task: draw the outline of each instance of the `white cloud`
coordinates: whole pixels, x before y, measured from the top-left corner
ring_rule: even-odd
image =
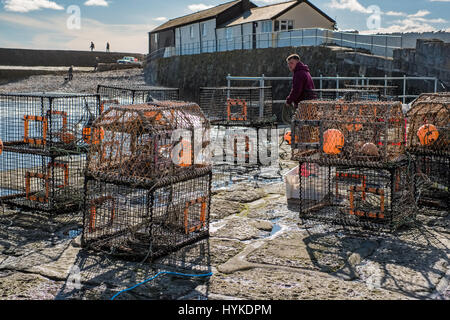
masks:
[[[153,19],[154,21],[163,22],[168,20],[168,18],[164,17],[158,17]]]
[[[431,2],[450,2],[450,0],[428,0]]]
[[[192,4],[188,6],[188,9],[191,11],[195,12],[208,9],[214,7],[213,5],[208,5],[201,3],[199,4]]]
[[[419,10],[417,13],[409,15],[407,16],[412,18],[419,17],[423,17],[431,13],[429,12],[431,11],[425,10]]]
[[[89,6],[107,6],[109,5],[107,1],[103,0],[89,0],[85,2],[84,5]]]
[[[372,13],[372,11],[365,7],[356,0],[333,0],[327,5],[330,7],[336,9],[347,9],[353,12],[368,13]]]
[[[5,11],[19,12],[23,13],[42,9],[65,10],[62,6],[53,1],[43,0],[3,0]]]
[[[440,31],[435,27],[430,24],[437,23],[446,23],[447,21],[441,18],[435,19],[427,19],[422,17],[418,17],[414,15],[409,15],[407,18],[400,20],[393,21],[391,26],[372,30],[362,31],[361,33],[367,34],[386,33],[393,33],[422,32],[433,32]]]
[[[389,11],[385,13],[386,15],[391,16],[407,16],[407,14],[402,12]]]

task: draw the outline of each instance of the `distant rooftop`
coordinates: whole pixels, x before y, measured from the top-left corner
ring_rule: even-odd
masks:
[[[203,20],[214,17],[237,4],[241,2],[241,0],[237,0],[229,2],[204,10],[170,20],[169,21],[154,29],[152,32],[160,31],[177,27],[198,21]]]

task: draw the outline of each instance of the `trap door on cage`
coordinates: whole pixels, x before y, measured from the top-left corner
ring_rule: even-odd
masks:
[[[22,163],[23,169],[18,169],[23,175],[25,198],[30,201],[34,201],[42,203],[48,203],[50,195],[51,188],[49,175],[48,170],[48,163],[50,162],[50,158],[42,156],[36,156],[32,155],[28,156],[24,155],[21,160],[23,161]],[[24,162],[29,162],[28,165]]]
[[[31,172],[45,175],[45,166],[46,162],[45,157],[36,155],[8,152],[3,152],[0,156],[0,198],[4,198],[25,197],[26,193],[27,177],[27,172]],[[45,189],[45,181],[42,179],[37,179],[35,180],[30,178],[30,189],[29,193],[34,193]]]
[[[337,168],[335,173],[333,186],[335,203],[341,207],[345,213],[353,216],[362,217],[373,219],[385,219],[388,213],[390,194],[390,177],[387,171],[376,169],[369,169],[355,168],[351,169]],[[396,185],[399,185],[400,181],[398,181],[400,177],[395,180]]]

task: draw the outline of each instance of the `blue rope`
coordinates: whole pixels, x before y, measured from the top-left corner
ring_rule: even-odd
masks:
[[[114,295],[110,300],[114,300],[116,297],[125,292],[128,291],[132,290],[139,286],[144,284],[156,278],[160,275],[165,274],[171,275],[175,275],[187,277],[209,277],[213,275],[213,273],[212,272],[205,274],[186,274],[174,272],[163,271],[158,273],[154,276],[148,279],[147,279],[140,283],[135,285],[134,286],[123,290]]]

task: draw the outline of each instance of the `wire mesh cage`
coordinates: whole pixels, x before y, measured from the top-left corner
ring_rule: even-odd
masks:
[[[209,227],[211,172],[193,178],[181,180],[161,181],[150,188],[143,188],[129,185],[105,182],[100,180],[88,179],[86,185],[86,199],[84,213],[84,226],[82,238],[83,245],[92,249],[105,251],[124,258],[152,260],[209,236]]]
[[[154,183],[154,180],[165,176],[194,175],[210,167],[206,151],[210,141],[209,133],[210,126],[208,121],[204,116],[198,105],[191,103],[167,101],[148,104],[111,107],[96,120],[92,126],[95,142],[91,144],[87,169],[90,174],[96,177],[109,180]]]
[[[278,160],[278,131],[275,124],[271,123],[266,126],[257,128],[249,127],[237,127],[217,125],[212,129],[212,161],[214,165],[220,165],[224,164],[248,166],[269,166]]]
[[[133,86],[121,86],[99,85],[97,87],[97,92],[100,96],[102,100],[102,110],[104,110],[110,105],[122,105],[141,104],[155,100],[162,101],[174,101],[179,100],[179,88],[165,88],[139,85]]]
[[[307,160],[314,156],[327,161],[331,164],[344,165],[349,165],[353,164],[381,166],[385,163],[396,161],[404,156],[406,131],[406,124],[402,109],[401,102],[359,101],[354,102],[323,100],[325,101],[304,101],[300,103],[292,121],[292,160],[299,160],[304,158]]]
[[[42,154],[34,154],[14,152],[4,150],[0,155],[0,202],[5,203],[19,207],[28,208],[45,211],[55,211],[59,213],[81,209],[83,197],[83,191],[84,173],[86,158],[86,154],[77,154],[62,156],[50,156]]]
[[[197,147],[204,152],[210,143],[209,132],[209,121],[205,118],[198,105],[193,103],[166,101],[146,104],[125,106],[114,106],[105,111],[93,124],[93,129],[99,137],[97,143],[91,145],[86,172],[83,243],[89,247],[114,253],[118,255],[153,259],[208,236],[211,181],[211,165],[206,157],[198,156]]]
[[[337,88],[335,89],[318,89],[308,90],[308,96],[311,98],[308,100],[333,100],[356,101],[360,100],[365,101],[378,101],[385,100],[378,89],[373,89],[365,90],[363,89]]]
[[[276,117],[272,112],[272,106],[273,102],[272,95],[272,87],[204,87],[200,89],[200,106],[203,111],[212,124],[256,126],[260,124],[264,124],[276,121]]]
[[[450,93],[429,94],[421,94],[411,105],[411,109],[407,112],[408,122],[408,135],[407,150],[412,153],[445,155],[450,156]]]
[[[449,191],[450,185],[450,157],[446,156],[432,155],[415,155],[416,161],[415,183],[416,187],[416,198],[418,203],[423,206],[439,208],[448,211],[450,207],[450,195]]]
[[[300,162],[299,178],[300,214],[301,218],[317,220],[345,225],[352,225],[381,230],[394,230],[405,224],[412,222],[415,218],[414,192],[411,172],[412,168],[409,162],[400,162],[385,168],[356,167],[346,166],[331,166],[325,163],[318,162]]]
[[[30,149],[47,149],[51,148],[80,151],[87,146],[86,139],[86,132],[99,113],[99,96],[88,94],[33,93],[2,93],[0,97],[0,120],[2,124],[0,128],[0,137],[5,148],[11,146],[34,152]]]
[[[382,100],[387,100],[391,101],[394,100],[398,100],[399,97],[396,93],[398,89],[398,86],[394,85],[389,85],[386,83],[382,84],[345,84],[345,88],[350,89],[358,90],[373,91],[378,91],[379,97]]]

